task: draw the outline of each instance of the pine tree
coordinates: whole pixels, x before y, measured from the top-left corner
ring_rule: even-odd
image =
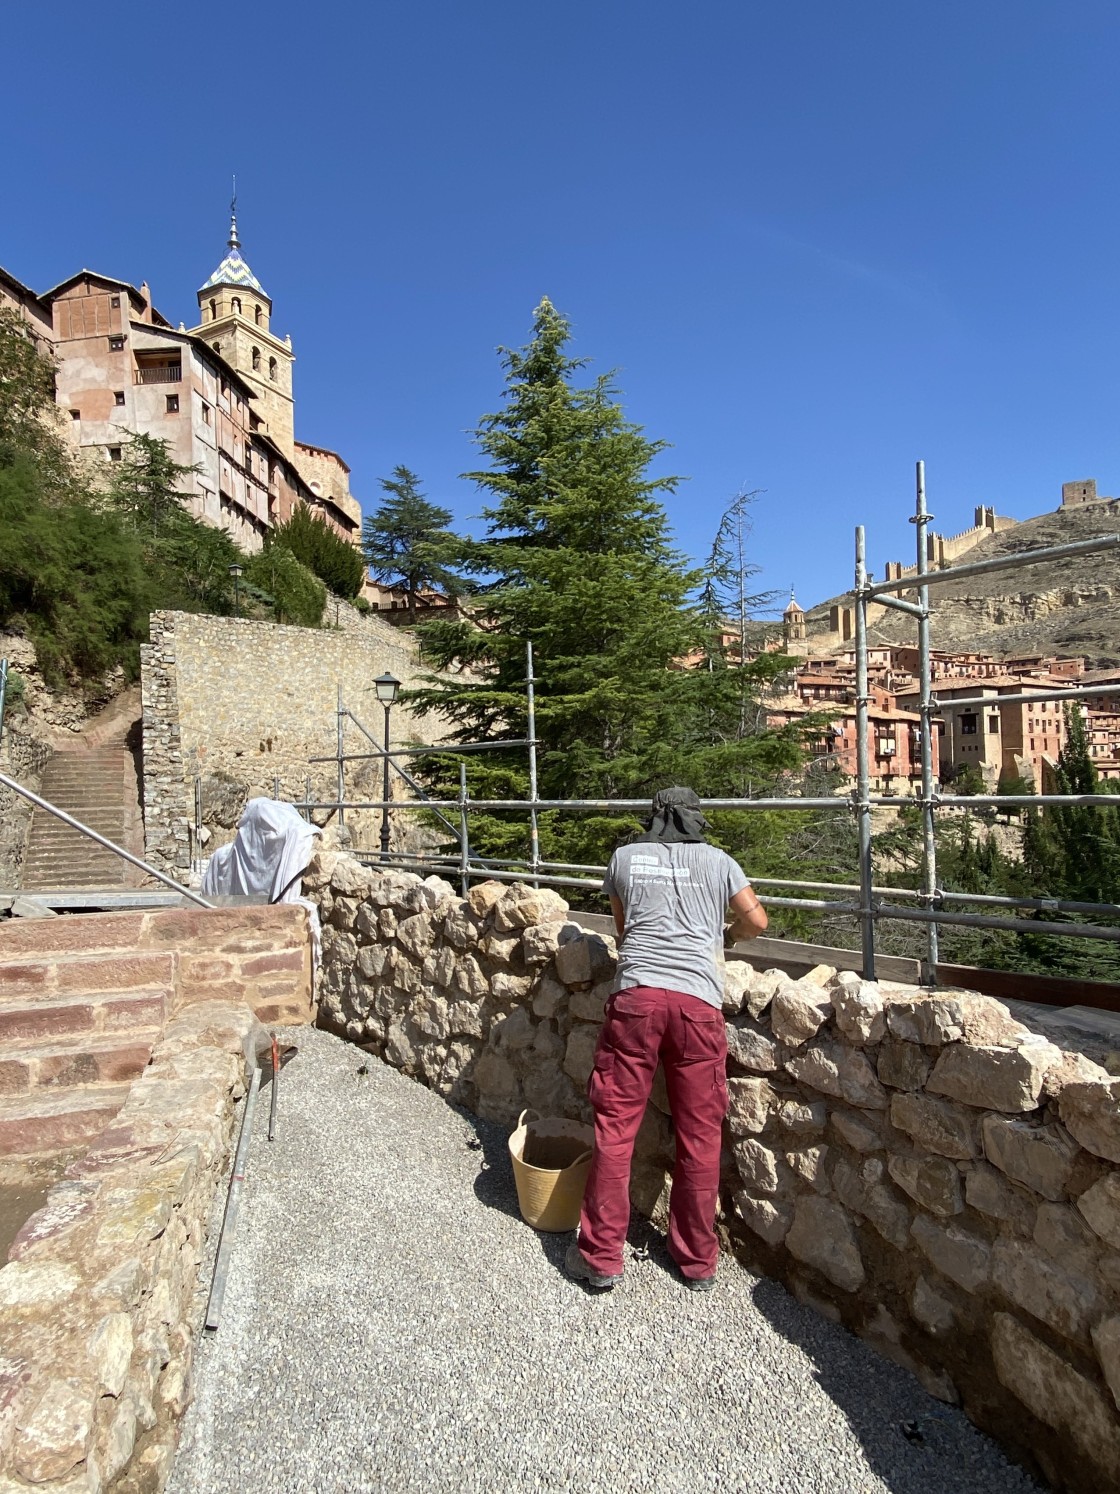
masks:
[[[419,476],[404,465],[396,466],[391,478],[379,480],[382,490],[390,495],[364,523],[363,546],[365,557],[377,580],[387,584],[403,583],[407,595],[409,622],[415,622],[417,596],[426,588],[436,588],[453,600],[465,590],[465,581],[459,573],[467,551],[466,542],[449,529],[452,512],[431,502],[419,490]]]
[[[302,503],[297,506],[284,524],[274,526],[269,532],[266,543],[286,549],[308,570],[320,579],[337,596],[354,599],[360,591],[365,577],[362,555],[329,524],[323,516]]]

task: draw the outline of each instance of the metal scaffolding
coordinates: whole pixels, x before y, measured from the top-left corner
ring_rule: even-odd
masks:
[[[1111,794],[942,795],[933,754],[933,723],[946,703],[954,707],[1073,700],[1120,693],[1120,685],[1042,690],[999,696],[978,695],[941,702],[932,688],[929,587],[1120,547],[1120,535],[1104,535],[1084,541],[1015,553],[936,571],[929,570],[927,536],[932,517],[927,508],[924,463],[916,463],[915,515],[916,565],[911,574],[873,583],[867,574],[865,528],[856,527],[854,588],[857,750],[856,784],[850,793],[837,797],[702,798],[704,809],[746,811],[828,811],[855,816],[858,835],[858,882],[834,883],[755,877],[756,887],[792,890],[759,893],[766,906],[849,915],[859,926],[863,975],[875,978],[877,923],[900,920],[926,926],[925,981],[936,985],[939,960],[938,929],[944,925],[1120,942],[1120,905],[954,892],[938,886],[935,827],[938,810],[954,809],[1050,807],[1065,804],[1118,808],[1120,797]],[[538,818],[542,811],[623,814],[648,812],[649,799],[541,799],[538,795],[534,668],[531,644],[527,646],[525,683],[528,737],[444,746],[409,746],[386,751],[338,697],[335,755],[310,759],[314,763],[336,762],[337,799],[312,799],[310,777],[296,806],[307,815],[364,810],[422,811],[433,815],[455,841],[454,851],[355,853],[370,860],[457,877],[465,896],[471,881],[485,878],[599,890],[605,867],[542,860]],[[918,650],[920,782],[918,795],[872,794],[869,726],[872,701],[868,673],[868,609],[872,602],[916,619]],[[872,810],[917,806],[921,819],[921,886],[916,889],[876,886],[872,850]],[[482,799],[469,796],[465,757],[478,751],[527,748],[530,791],[528,799]],[[480,812],[523,812],[528,818],[528,854],[523,858],[487,858],[471,852],[469,815]],[[415,798],[347,800],[346,763],[385,759]],[[400,762],[443,754],[459,758],[459,792],[456,799],[432,799]],[[1073,924],[952,911],[953,904],[1055,914],[1086,915],[1108,921],[1107,925]],[[354,724],[371,750],[346,752],[344,723]]]

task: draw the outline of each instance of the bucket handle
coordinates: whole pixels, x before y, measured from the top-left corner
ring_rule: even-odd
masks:
[[[518,1129],[523,1128],[527,1123],[527,1116],[532,1120],[541,1120],[539,1112],[534,1109],[526,1108],[521,1113],[518,1120]]]
[[[565,1171],[582,1165],[593,1157],[593,1148],[588,1148],[564,1169]]]

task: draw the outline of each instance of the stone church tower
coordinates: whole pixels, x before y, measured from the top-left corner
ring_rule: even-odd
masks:
[[[253,408],[262,425],[290,461],[295,459],[292,367],[294,360],[290,336],[282,341],[269,330],[273,303],[241,255],[234,201],[227,254],[197,294],[202,321],[190,331],[206,341],[249,383],[257,395]]]
[[[807,635],[806,615],[797,602],[792,589],[790,601],[783,615],[783,630],[785,649],[788,654],[804,654]]]

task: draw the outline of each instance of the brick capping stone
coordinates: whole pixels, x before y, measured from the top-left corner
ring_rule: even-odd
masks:
[[[247,1004],[198,1001],[173,1019],[114,1120],[23,1226],[0,1273],[0,1484],[5,1494],[34,1489],[47,1494],[101,1494],[101,1490],[145,1490],[161,1488],[173,1457],[179,1419],[189,1399],[193,1336],[192,1301],[207,1222],[229,1153],[235,1102],[244,1092],[251,1056],[268,1045],[268,1036]]]
[[[1120,1485],[1120,1080],[1030,1031],[995,1000],[968,991],[923,991],[820,967],[798,980],[733,959],[725,969],[729,1104],[719,1227],[725,1246],[916,1374],[931,1394],[957,1405],[1058,1490],[1104,1494]],[[486,1119],[512,1124],[526,1105],[544,1114],[589,1119],[585,1088],[617,959],[613,940],[580,929],[556,892],[483,882],[463,900],[445,880],[366,868],[343,852],[323,847],[303,881],[324,922],[319,1022]],[[640,1211],[663,1222],[674,1140],[660,1074],[634,1152],[630,1197]]]

